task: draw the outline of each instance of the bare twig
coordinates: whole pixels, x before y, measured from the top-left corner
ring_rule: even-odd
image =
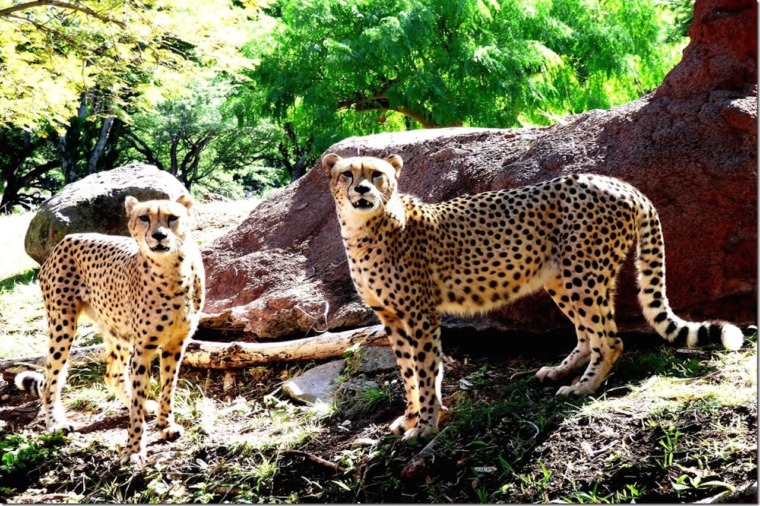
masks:
[[[443,438],[444,434],[448,433],[449,425],[442,430],[417,454],[408,462],[401,472],[401,477],[408,480],[414,480],[427,470],[429,464],[435,460],[435,450],[437,445]]]
[[[319,465],[342,473],[346,471],[344,467],[307,452],[299,450],[284,450],[279,453],[286,455],[292,455],[305,457],[306,459]]]

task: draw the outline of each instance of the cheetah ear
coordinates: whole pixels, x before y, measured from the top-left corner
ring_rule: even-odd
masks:
[[[338,155],[333,153],[329,153],[322,158],[322,164],[326,171],[328,176],[330,175],[332,169],[339,160],[343,159]]]
[[[177,199],[176,203],[177,202],[184,206],[187,210],[191,209],[193,205],[193,201],[190,195],[184,194],[183,194]]]
[[[403,162],[402,158],[398,155],[394,154],[386,158],[385,161],[395,168],[396,172],[396,177],[398,177],[402,167],[403,167]]]
[[[128,216],[131,215],[133,209],[139,202],[137,199],[132,196],[127,196],[125,200],[125,206],[126,212]]]

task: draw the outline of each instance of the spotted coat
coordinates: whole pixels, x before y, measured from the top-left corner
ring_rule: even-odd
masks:
[[[173,420],[173,402],[178,370],[186,343],[196,329],[204,299],[204,271],[198,247],[189,237],[189,210],[192,205],[190,198],[183,195],[177,202],[166,200],[140,202],[129,196],[125,202],[131,238],[90,233],[67,235],[57,244],[40,270],[39,280],[45,304],[50,337],[44,375],[27,371],[16,376],[16,384],[22,389],[35,392],[41,397],[47,428],[51,431],[73,429],[64,412],[61,400],[61,390],[65,382],[68,356],[80,316],[85,314],[95,321],[104,338],[107,355],[106,383],[130,410],[127,446],[122,460],[142,461],[145,456],[144,422],[147,412],[156,410],[155,401],[148,401],[150,360],[159,351],[161,384],[156,425],[163,439],[176,439],[183,430]]]
[[[544,288],[576,328],[577,346],[559,366],[542,368],[537,374],[539,381],[564,381],[584,370],[576,382],[560,387],[558,395],[587,395],[595,392],[621,353],[624,345],[617,333],[614,316],[614,299],[617,276],[629,251],[635,243],[640,302],[647,320],[665,339],[692,346],[699,340],[721,340],[727,348],[737,349],[744,339],[739,328],[724,322],[693,323],[682,320],[672,312],[665,294],[664,245],[659,217],[651,202],[634,187],[617,179],[596,175],[569,175],[527,187],[468,195],[437,204],[427,204],[397,191],[397,179],[404,162],[396,154],[384,160],[370,157],[342,158],[331,153],[323,158],[335,203],[352,279],[359,293],[383,323],[394,350],[405,386],[407,402],[406,412],[391,425],[391,430],[409,437],[428,436],[437,428],[441,401],[442,365],[441,361],[440,314],[470,315],[484,312]]]

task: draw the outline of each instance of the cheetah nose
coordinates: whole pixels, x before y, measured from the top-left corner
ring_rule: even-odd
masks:
[[[364,194],[370,191],[370,190],[369,186],[361,185],[357,185],[355,188],[355,189],[358,193],[363,195]]]
[[[155,231],[152,235],[153,238],[159,241],[160,241],[166,238],[167,236],[167,234],[161,231]]]

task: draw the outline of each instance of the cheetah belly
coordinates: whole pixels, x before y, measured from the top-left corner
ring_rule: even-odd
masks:
[[[465,280],[458,280],[450,276],[443,278],[439,277],[436,284],[440,287],[440,302],[437,307],[439,311],[450,314],[465,315],[477,314],[498,308],[522,297],[540,290],[547,281],[557,276],[560,271],[556,263],[552,262],[544,265],[534,273],[528,276],[522,275],[520,280],[508,279],[506,273],[504,277],[490,276],[480,280],[476,277],[472,283],[467,284]]]

